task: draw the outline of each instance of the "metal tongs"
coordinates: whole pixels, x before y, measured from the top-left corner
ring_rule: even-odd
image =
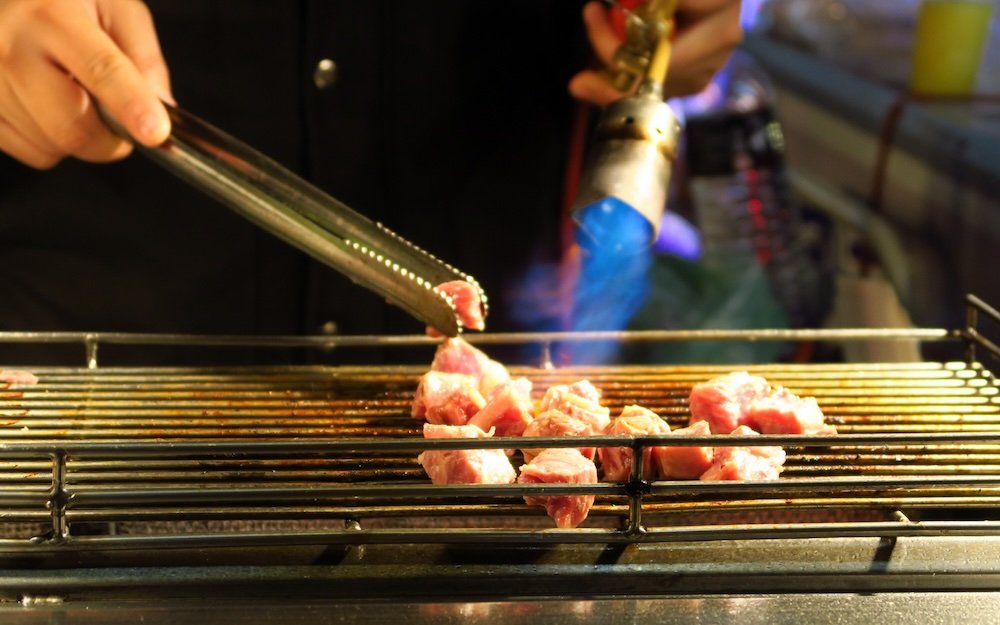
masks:
[[[213,196],[242,216],[402,308],[414,317],[448,336],[457,336],[462,326],[451,297],[433,288],[448,281],[465,280],[479,292],[484,318],[488,311],[486,296],[474,278],[441,261],[378,223],[370,220],[237,139],[178,107],[165,104],[172,123],[172,135],[161,145],[152,149],[132,141],[142,153],[189,183]],[[105,113],[105,120],[119,135],[130,137],[122,126]]]

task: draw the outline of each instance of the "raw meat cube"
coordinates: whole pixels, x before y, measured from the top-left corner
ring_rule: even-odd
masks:
[[[601,392],[588,380],[580,380],[569,385],[554,385],[547,390],[540,405],[542,411],[557,408],[567,395],[574,395],[586,399],[595,404],[599,404],[601,397]]]
[[[629,435],[633,436],[666,434],[670,432],[669,425],[655,413],[638,405],[625,406],[620,416],[612,421],[604,432],[609,435]],[[597,449],[605,481],[624,481],[629,478],[632,468],[632,450],[627,447],[604,447]],[[643,479],[654,479],[656,468],[653,460],[654,448],[646,447],[643,451]]]
[[[470,424],[477,426],[485,431],[495,429],[497,436],[521,436],[527,426],[534,418],[533,406],[530,395],[533,384],[526,378],[517,378],[501,385],[492,390],[488,397],[486,405],[469,420]]]
[[[592,428],[587,424],[571,417],[558,410],[552,409],[543,413],[526,426],[522,436],[546,436],[550,437],[559,436],[588,436],[594,434]],[[521,448],[522,453],[526,462],[530,462],[543,449],[533,449]],[[578,448],[582,455],[589,459],[593,460],[595,453],[595,447]]]
[[[768,396],[755,399],[745,408],[744,422],[755,430],[763,434],[824,435],[832,435],[837,433],[835,426],[824,424],[824,416],[814,397],[801,398],[782,387],[778,387]]]
[[[522,466],[518,482],[523,484],[542,483],[591,484],[597,483],[597,472],[593,461],[583,456],[578,450],[569,448],[550,448],[542,451],[529,463]],[[595,500],[594,495],[553,495],[555,496],[523,497],[527,505],[538,505],[543,507],[559,528],[574,528],[585,520]]]
[[[699,479],[707,481],[722,480],[770,480],[777,479],[782,469],[785,459],[785,452],[781,447],[772,446],[768,447],[717,447],[712,465]],[[731,434],[735,436],[759,436],[758,433],[746,426],[739,426]]]
[[[421,453],[417,458],[434,484],[504,484],[513,483],[516,478],[516,473],[507,456],[499,449],[487,450],[432,450]],[[424,424],[424,437],[428,439],[443,438],[487,438],[492,436],[493,432],[486,432],[473,425],[456,426]]]
[[[772,388],[764,378],[750,375],[745,372],[735,372],[695,386],[690,394],[691,423],[700,420],[707,420],[714,434],[731,431],[740,425],[746,425],[761,433],[770,434],[836,434],[836,428],[824,423],[824,416],[814,397],[800,398],[780,385]]]
[[[510,377],[505,367],[500,363],[491,359],[487,355],[459,337],[446,339],[437,349],[431,368],[435,371],[454,373],[462,373],[475,376],[479,382],[480,392],[485,396],[496,387],[508,381]]]
[[[710,447],[686,446],[666,446],[654,448],[654,460],[657,466],[659,476],[664,479],[696,479],[704,473],[711,467],[714,457],[714,448]],[[712,434],[708,422],[704,421],[698,421],[685,428],[681,428],[673,431],[672,435],[683,436],[706,436]]]
[[[595,433],[605,431],[610,422],[610,410],[606,407],[604,407],[587,399],[573,395],[568,395],[563,403],[557,408],[574,418],[589,424]]]
[[[17,370],[0,370],[0,384],[13,385],[36,385],[39,379],[33,374],[27,371]]]
[[[746,372],[742,371],[714,378],[706,382],[694,385],[689,398],[691,416],[690,423],[703,420],[708,422],[712,432],[718,434],[729,433],[739,426],[745,424],[743,420],[746,406],[754,400],[769,395],[771,391],[769,383],[762,377],[750,375]]]
[[[478,376],[480,392],[484,395],[488,395],[496,388],[510,381],[510,375],[505,366],[497,361],[487,358],[480,363],[480,371]]]
[[[464,425],[487,404],[479,390],[477,380],[474,376],[458,373],[446,373],[431,371],[422,377],[417,389],[410,414],[415,418],[424,418],[431,424]]]
[[[582,380],[570,385],[556,385],[549,388],[540,403],[540,412],[556,409],[576,419],[587,423],[595,433],[603,432],[610,422],[610,409],[599,405],[600,393],[588,380]]]

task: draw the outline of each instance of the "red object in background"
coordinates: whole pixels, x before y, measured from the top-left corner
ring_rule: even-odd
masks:
[[[577,106],[571,125],[570,137],[563,188],[563,210],[564,218],[561,236],[564,255],[573,247],[575,236],[575,227],[570,217],[571,207],[576,195],[582,170],[588,132],[591,122],[592,106],[581,101]],[[644,4],[647,0],[620,0],[612,5],[609,10],[609,19],[613,29],[619,40],[625,41],[626,11],[632,11]]]
[[[575,237],[576,227],[571,217],[572,205],[577,193],[586,150],[588,132],[591,123],[592,105],[582,101],[577,104],[571,123],[566,165],[563,184],[563,212],[561,234],[562,263],[560,272],[564,275],[561,283],[571,285],[576,283],[579,266],[579,251],[575,245]],[[625,41],[626,10],[631,11],[644,4],[647,0],[620,0],[610,8],[609,17],[613,29],[620,40]],[[573,288],[568,288],[563,293],[563,308],[564,312],[563,329],[570,330],[570,322],[568,317],[572,308],[572,298]]]
[[[610,14],[610,20],[613,28],[619,39],[624,40],[625,36],[626,11],[633,11],[647,1],[645,0],[620,0],[611,7]]]

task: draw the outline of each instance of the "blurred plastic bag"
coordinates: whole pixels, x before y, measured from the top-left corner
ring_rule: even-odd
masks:
[[[921,0],[770,0],[766,6],[758,29],[775,39],[794,45],[863,76],[902,88],[907,85],[911,71],[914,33]]]
[[[629,324],[628,329],[768,329],[789,327],[787,317],[781,305],[774,296],[766,270],[751,254],[733,253],[723,262],[690,262],[666,256],[657,257],[649,274],[650,292],[643,306]],[[717,341],[705,342],[686,341],[641,343],[622,346],[621,361],[647,363],[765,363],[780,360],[789,348],[788,343],[778,342]]]
[[[1000,93],[1000,9],[995,7],[993,13],[986,45],[980,65],[977,87],[978,93],[995,94]]]

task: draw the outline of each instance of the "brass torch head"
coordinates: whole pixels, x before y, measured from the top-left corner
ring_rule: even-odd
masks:
[[[670,37],[676,0],[650,0],[641,8],[655,13],[648,24],[662,24],[662,28],[651,28],[655,38],[638,75],[643,77],[635,95],[619,99],[604,110],[592,141],[572,210],[579,228],[580,240],[589,246],[624,252],[652,244],[658,234],[660,222],[666,205],[669,184],[680,128],[672,111],[663,100],[663,89],[669,65],[671,46]]]
[[[677,149],[680,127],[671,109],[657,94],[647,93],[623,98],[613,103],[604,111],[593,139],[573,207],[575,211],[597,202],[606,197],[615,197],[631,206],[649,222],[651,238],[655,238],[666,203],[670,177]]]
[[[633,11],[622,8],[625,19],[625,39],[615,54],[611,77],[612,86],[625,93],[630,90],[640,78],[647,77],[658,44],[665,39],[669,40],[673,27],[673,20],[678,0],[648,0]],[[657,78],[662,82],[666,76],[660,74]]]

